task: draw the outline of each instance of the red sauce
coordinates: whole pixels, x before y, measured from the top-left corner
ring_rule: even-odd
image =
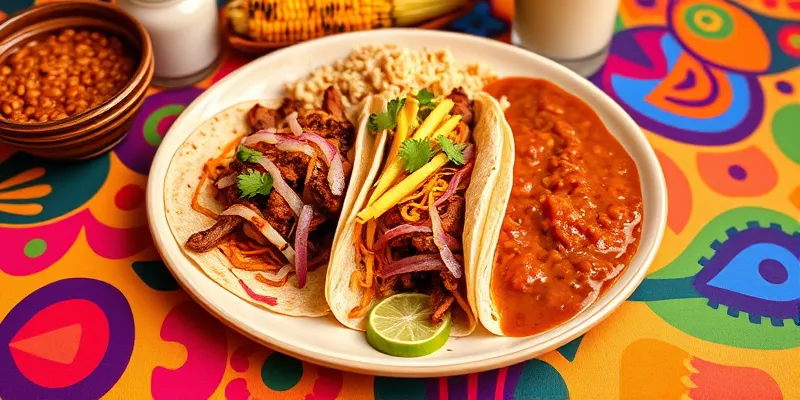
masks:
[[[514,181],[496,252],[491,284],[492,298],[500,314],[500,326],[504,334],[511,336],[528,336],[545,331],[570,319],[590,304],[617,279],[636,252],[642,224],[643,208],[638,173],[634,162],[587,104],[553,84],[543,80],[526,78],[505,78],[492,83],[484,89],[498,99],[505,96],[511,104],[505,115],[514,133],[515,145]]]

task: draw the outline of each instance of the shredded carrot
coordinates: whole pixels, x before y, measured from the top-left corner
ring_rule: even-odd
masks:
[[[351,291],[360,291],[360,282],[362,282],[363,273],[361,271],[357,270],[356,269],[351,275],[349,283],[349,287]]]
[[[373,219],[369,221],[368,220],[365,232],[366,237],[365,242],[368,252],[364,261],[366,274],[363,287],[371,287],[373,283],[375,257],[372,248],[374,245],[376,237],[376,221]]]
[[[272,264],[261,262],[254,262],[245,260],[241,255],[241,251],[235,241],[219,247],[225,256],[229,259],[231,263],[235,268],[250,271],[273,271],[280,268],[277,266]]]
[[[198,200],[200,192],[207,178],[205,170],[201,176],[200,181],[193,194],[191,204],[192,208],[196,211],[213,219],[217,219],[217,214],[213,211],[201,205]]]
[[[415,207],[405,206],[400,209],[402,218],[406,221],[413,222],[417,222],[422,217]]]
[[[240,142],[243,135],[239,135],[225,146],[221,154],[215,158],[209,160],[204,164],[200,180],[193,194],[191,205],[194,210],[213,219],[217,219],[217,214],[213,211],[203,206],[199,202],[199,195],[207,179],[215,180],[218,176],[218,167],[224,166],[223,161],[229,158],[229,154]]]
[[[362,249],[362,240],[363,224],[356,222],[354,229],[354,241],[356,262],[357,266],[361,264],[363,256]]]
[[[284,277],[277,281],[271,280],[260,274],[256,274],[255,277],[256,280],[269,286],[277,287],[281,287],[285,285],[291,273],[287,273]]]
[[[362,297],[361,303],[356,307],[351,310],[348,314],[348,318],[357,318],[361,317],[365,315],[369,309],[369,306],[375,294],[375,285],[367,288]]]
[[[244,250],[240,252],[241,254],[246,255],[256,255],[263,254],[267,252],[269,252],[270,249],[266,247],[263,248],[254,250]]]

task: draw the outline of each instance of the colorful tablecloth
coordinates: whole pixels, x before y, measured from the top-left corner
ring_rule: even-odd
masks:
[[[46,161],[0,148],[0,385],[0,399],[145,399],[382,399],[594,399],[617,398],[642,399],[800,399],[800,83],[800,0],[681,0],[623,0],[607,65],[590,79],[620,103],[641,125],[662,163],[669,190],[668,230],[649,276],[631,298],[604,323],[559,350],[515,366],[468,376],[405,380],[344,373],[302,362],[252,343],[206,313],[180,289],[155,252],[145,221],[144,190],[151,158],[173,119],[203,90],[250,59],[230,53],[214,76],[190,89],[163,91],[152,89],[128,137],[112,152],[86,162],[68,164]],[[481,2],[472,13],[449,28],[507,41],[513,0]],[[3,0],[0,7],[9,13],[31,5],[32,0]]]

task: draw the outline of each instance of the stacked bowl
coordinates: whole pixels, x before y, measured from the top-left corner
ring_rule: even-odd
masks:
[[[143,102],[153,75],[153,56],[150,39],[145,29],[132,17],[115,6],[95,1],[48,2],[29,9],[0,24],[0,141],[22,151],[45,158],[78,160],[93,157],[109,150],[123,139]]]

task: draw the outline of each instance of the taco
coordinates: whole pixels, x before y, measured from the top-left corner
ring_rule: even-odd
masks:
[[[366,315],[374,303],[395,293],[410,292],[429,294],[432,302],[431,321],[436,324],[451,312],[451,336],[465,336],[476,327],[476,308],[474,304],[474,263],[481,249],[484,226],[491,207],[503,207],[507,201],[494,194],[501,171],[510,164],[504,160],[514,154],[504,154],[504,143],[513,140],[499,104],[489,95],[478,92],[472,100],[458,88],[439,100],[424,88],[415,95],[389,101],[384,112],[369,116],[367,131],[377,131],[375,158],[367,177],[366,190],[361,190],[339,235],[326,281],[326,296],[332,312],[339,321],[350,328],[364,330]]]
[[[362,186],[371,160],[371,154],[362,154],[359,149],[372,149],[375,137],[355,135],[367,121],[368,113],[360,113],[364,104],[345,111],[338,91],[331,87],[325,92],[322,109],[306,110],[293,100],[268,100],[243,102],[223,111],[204,123],[186,139],[171,161],[166,177],[165,198],[167,220],[173,235],[188,256],[211,278],[227,290],[248,301],[276,312],[297,316],[321,316],[329,311],[323,292],[327,266],[340,215],[346,215],[351,207],[354,190]]]

